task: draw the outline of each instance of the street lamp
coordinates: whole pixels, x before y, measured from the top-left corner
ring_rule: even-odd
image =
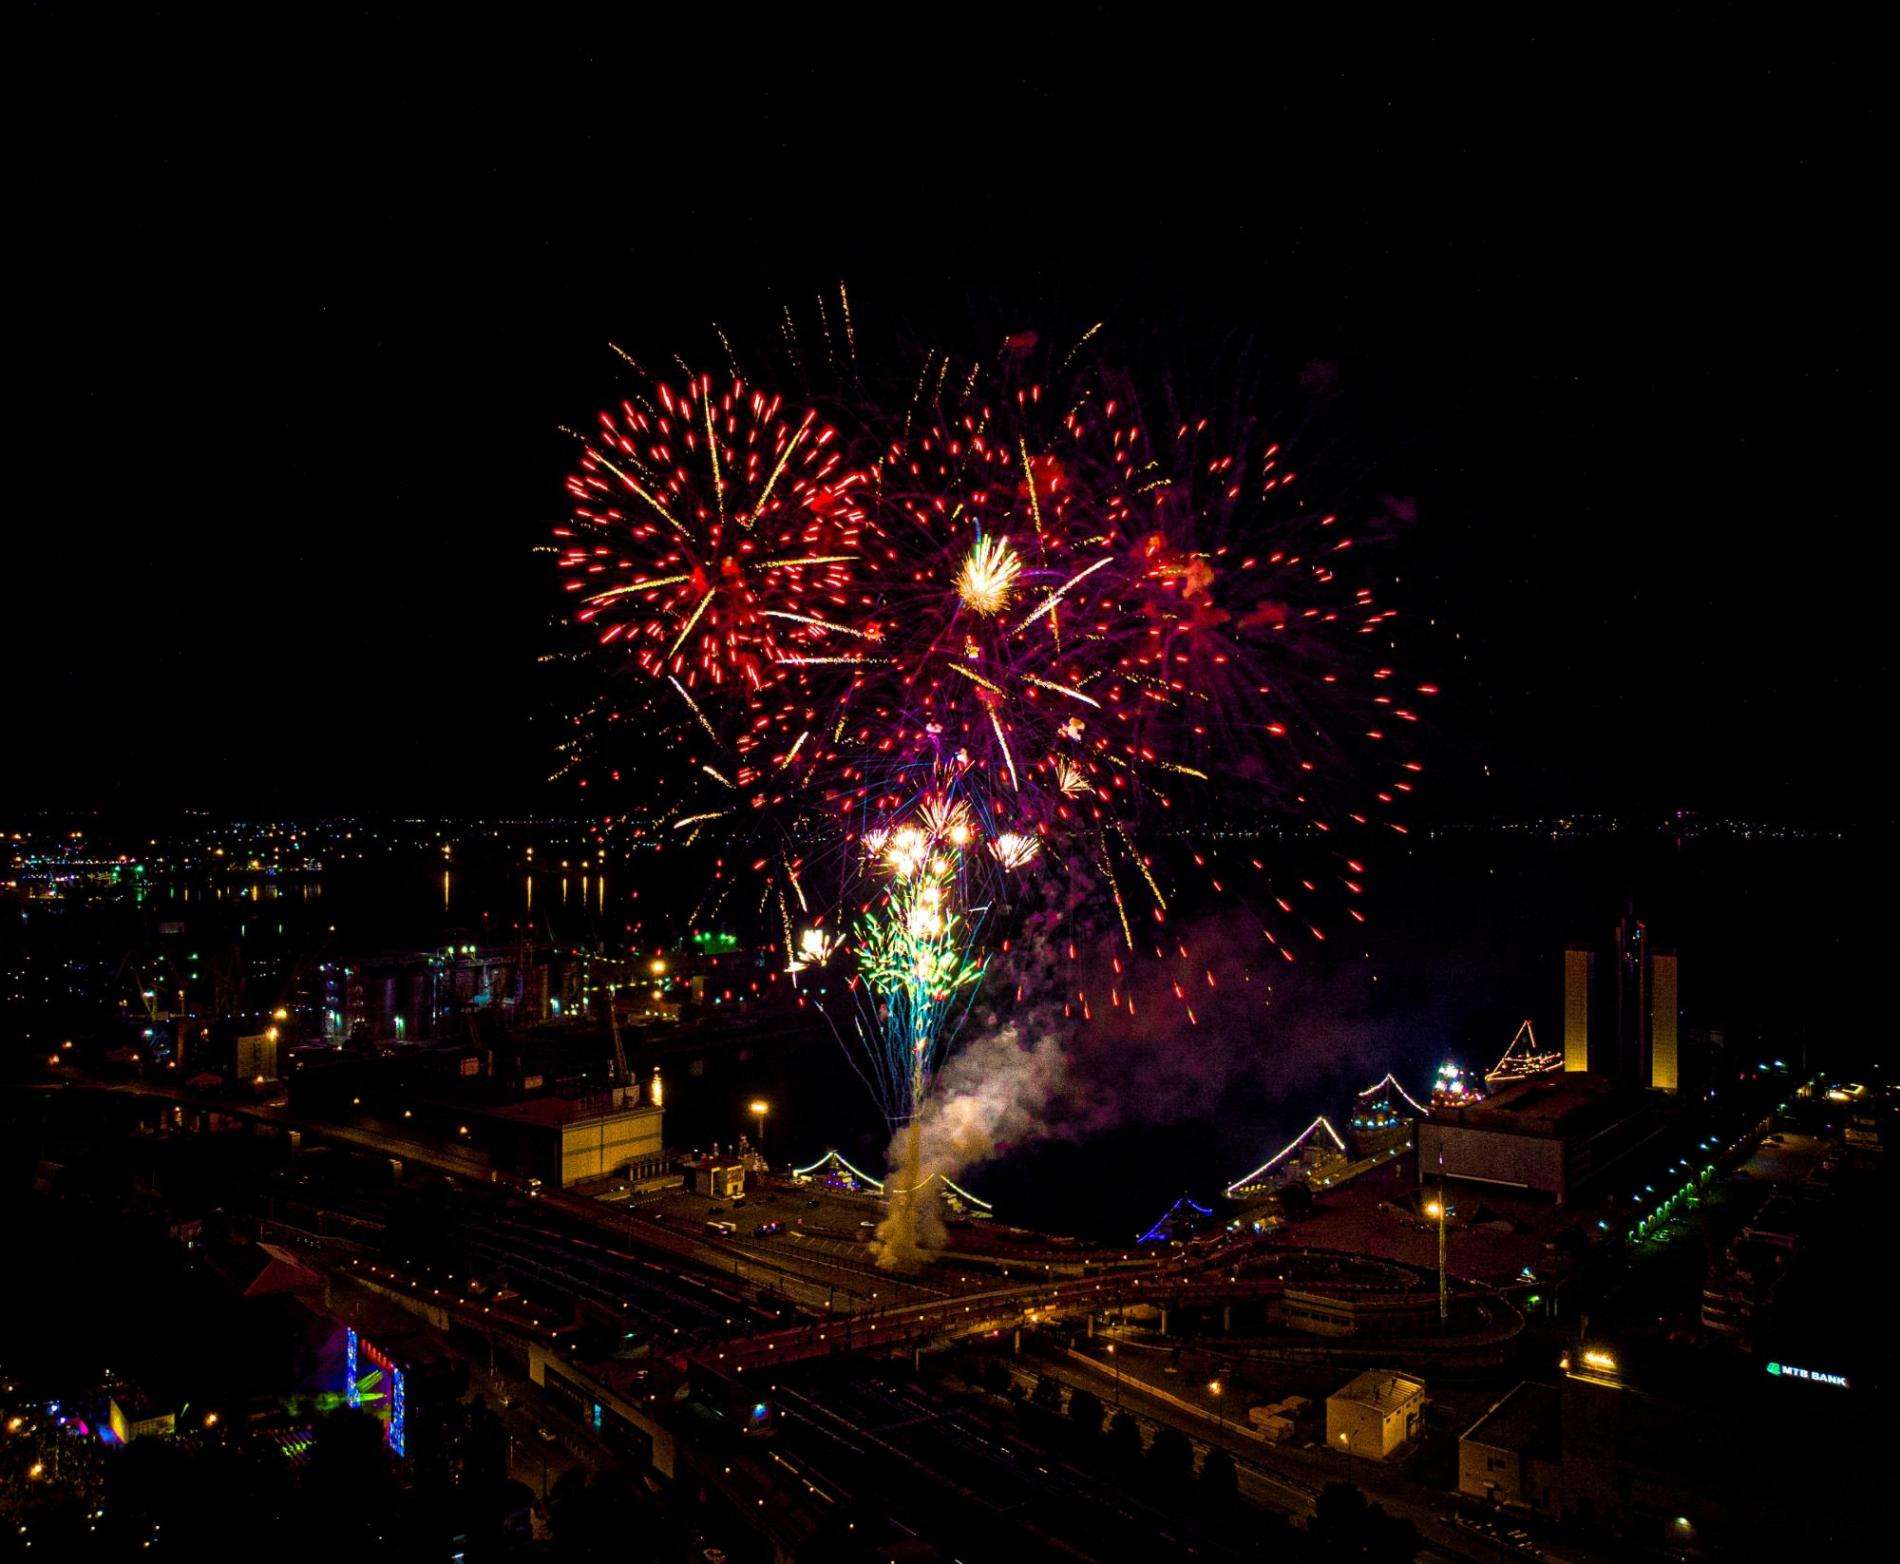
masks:
[[[756,1142],[762,1157],[763,1154],[763,1129],[766,1117],[769,1111],[769,1104],[763,1100],[754,1100],[749,1104],[748,1111],[756,1119]]]
[[[1446,1262],[1446,1225],[1447,1209],[1441,1185],[1439,1198],[1427,1204],[1424,1209],[1426,1216],[1436,1219],[1438,1230],[1438,1293],[1439,1315],[1441,1330],[1446,1325],[1448,1317],[1448,1288]]]
[[[1220,1379],[1216,1378],[1209,1382],[1208,1388],[1216,1401],[1218,1423],[1224,1437],[1224,1402],[1221,1398],[1223,1387]]]
[[[1116,1406],[1119,1411],[1122,1405],[1121,1388],[1121,1375],[1118,1362],[1115,1343],[1109,1341],[1106,1345],[1106,1351],[1111,1361],[1111,1365],[1114,1371],[1116,1392]]]

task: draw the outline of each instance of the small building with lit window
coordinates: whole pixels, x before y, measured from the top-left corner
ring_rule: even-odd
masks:
[[[1419,1436],[1426,1389],[1424,1382],[1392,1371],[1374,1370],[1362,1374],[1327,1398],[1327,1444],[1334,1451],[1382,1461],[1407,1446]]]
[[[108,1403],[108,1426],[114,1439],[122,1446],[140,1438],[153,1437],[170,1438],[175,1431],[175,1413],[168,1409],[162,1410],[152,1405],[138,1391],[122,1390],[113,1395]]]
[[[545,1095],[487,1110],[480,1117],[499,1164],[564,1188],[586,1180],[618,1174],[637,1182],[664,1172],[668,1164],[663,1144],[663,1112],[658,1105],[640,1102],[637,1088],[614,1088],[590,1093]]]
[[[745,1166],[739,1159],[708,1156],[688,1161],[685,1165],[688,1188],[694,1193],[722,1200],[736,1200],[744,1194]]]

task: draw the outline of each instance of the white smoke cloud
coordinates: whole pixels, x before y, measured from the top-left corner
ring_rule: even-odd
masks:
[[[1068,1059],[1062,1043],[1053,1035],[1040,1035],[1026,1041],[1016,1024],[1008,1024],[970,1041],[948,1060],[923,1108],[921,1128],[921,1159],[926,1172],[937,1171],[950,1178],[995,1155],[999,1148],[1023,1143],[1046,1133],[1047,1109],[1068,1087]]]

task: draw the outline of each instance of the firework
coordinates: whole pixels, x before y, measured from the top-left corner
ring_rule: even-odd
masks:
[[[1010,546],[1008,538],[980,537],[968,553],[956,579],[956,591],[963,604],[975,613],[988,616],[999,614],[1012,601],[1016,581],[1023,568],[1022,560]]]
[[[852,568],[860,558],[862,517],[853,492],[864,476],[847,468],[833,428],[810,409],[791,412],[778,394],[702,373],[673,384],[656,378],[614,409],[603,411],[567,485],[573,508],[557,561],[580,599],[576,620],[598,627],[600,644],[625,643],[648,676],[677,680],[685,690],[732,688],[752,696],[785,679],[817,640],[849,637]]]
[[[1039,852],[1039,843],[1035,837],[1015,832],[1002,832],[990,842],[990,849],[999,864],[1010,870],[1021,869],[1033,861]]]
[[[608,648],[624,648],[676,737],[663,794],[666,836],[767,845],[739,856],[768,878],[758,898],[792,972],[846,965],[859,1011],[845,1026],[892,1128],[912,1130],[940,1062],[1004,952],[1031,885],[1063,884],[1078,917],[1097,907],[1120,944],[1108,1005],[1135,1008],[1123,957],[1193,966],[1187,941],[1163,933],[1177,898],[1242,899],[1261,911],[1262,954],[1288,962],[1363,886],[1349,838],[1389,823],[1419,767],[1395,742],[1419,714],[1365,652],[1387,637],[1390,615],[1350,573],[1356,539],[1336,513],[1303,504],[1281,445],[1244,415],[1152,421],[1137,395],[1078,346],[1049,364],[1010,347],[992,363],[953,367],[934,353],[894,396],[828,419],[732,376],[642,381],[583,445],[559,552],[582,619]],[[1314,842],[1325,871],[1289,875],[1268,859],[1258,839],[1267,816]],[[1212,967],[1169,982],[1191,1025],[1190,982],[1217,983]],[[1062,999],[1063,1013],[1086,1021],[1096,1002],[1081,990]]]

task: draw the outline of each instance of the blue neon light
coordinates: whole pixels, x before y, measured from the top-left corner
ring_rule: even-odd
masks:
[[[1137,1239],[1137,1243],[1163,1242],[1168,1241],[1168,1234],[1163,1231],[1184,1205],[1200,1217],[1206,1217],[1212,1214],[1212,1208],[1200,1206],[1184,1195],[1173,1204],[1151,1228]]]

